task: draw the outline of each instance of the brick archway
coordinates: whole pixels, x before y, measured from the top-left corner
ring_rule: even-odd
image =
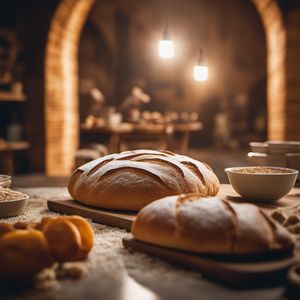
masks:
[[[70,174],[73,164],[74,155],[78,145],[79,136],[78,127],[79,118],[78,105],[78,81],[77,60],[78,42],[83,24],[95,0],[61,0],[52,20],[46,47],[45,82],[46,156],[46,173],[51,176],[65,176]],[[286,32],[282,15],[276,0],[251,0],[256,7],[265,27],[267,46],[268,80],[267,84],[268,110],[268,139],[287,139],[292,137],[287,135],[286,114]]]
[[[281,10],[276,0],[252,0],[256,6],[264,24],[267,41],[267,70],[268,82],[267,86],[268,106],[268,122],[269,128],[268,133],[269,139],[276,140],[300,140],[300,124],[299,120],[300,110],[299,104],[300,94],[300,89],[299,85],[300,79],[300,61],[299,57],[300,49],[300,2],[295,1],[288,4],[282,2],[283,10]]]
[[[273,140],[283,140],[287,137],[285,135],[286,129],[286,115],[285,111],[286,99],[286,80],[285,76],[286,40],[286,31],[282,14],[280,8],[275,0],[252,0],[262,20],[265,29],[267,49],[267,85],[268,127],[268,139]]]
[[[78,109],[78,83],[77,56],[79,39],[82,27],[91,8],[95,0],[62,0],[56,10],[51,23],[46,46],[45,73],[45,101],[46,155],[46,173],[50,176],[65,176],[70,174],[73,165],[74,155],[78,145],[78,128],[79,124]]]

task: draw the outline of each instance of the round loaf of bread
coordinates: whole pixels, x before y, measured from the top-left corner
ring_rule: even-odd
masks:
[[[166,151],[142,150],[135,150],[123,152],[119,154],[112,154],[92,161],[80,167],[74,172],[69,181],[68,187],[70,195],[75,199],[87,205],[103,208],[121,210],[139,210],[146,205],[153,201],[166,196],[182,194],[183,193],[200,193],[207,196],[213,196],[218,193],[220,184],[216,176],[210,167],[205,164],[185,156],[179,155]]]
[[[221,254],[250,254],[267,252],[277,250],[291,250],[294,246],[294,242],[288,231],[282,226],[269,217],[266,213],[256,206],[251,204],[238,204],[223,200],[216,197],[202,197],[199,195],[181,195],[177,196],[171,196],[155,201],[142,209],[138,214],[136,220],[133,224],[131,231],[135,239],[156,245],[188,251],[198,253]]]

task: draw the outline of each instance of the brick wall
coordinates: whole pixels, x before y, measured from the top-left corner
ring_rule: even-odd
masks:
[[[286,140],[300,140],[300,122],[299,118],[300,114],[300,3],[298,6],[287,12],[286,17],[287,36],[286,38],[287,46],[286,54],[287,52],[286,61],[286,91],[287,89],[286,98]]]
[[[282,12],[279,7],[276,0],[252,0],[256,6],[265,27],[267,43],[267,73],[268,77],[267,86],[268,116],[268,139],[273,140],[300,140],[300,124],[299,120],[300,108],[300,5],[295,5],[290,10]]]
[[[265,28],[267,44],[267,96],[268,118],[268,139],[273,140],[278,140],[285,139],[286,125],[285,109],[286,89],[285,61],[286,53],[286,33],[282,14],[276,0],[253,0],[262,19]]]
[[[60,176],[69,175],[73,165],[74,155],[78,145],[79,120],[78,113],[78,75],[77,65],[78,61],[77,57],[78,45],[81,29],[94,0],[62,0],[58,7],[52,20],[46,48],[45,71],[45,119],[46,141],[46,171],[49,176]]]

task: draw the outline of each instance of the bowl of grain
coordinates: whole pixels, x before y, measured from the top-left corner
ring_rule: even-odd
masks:
[[[249,167],[242,167],[226,168],[225,171],[227,173],[230,184],[231,184],[236,192],[244,198],[256,201],[274,201],[278,200],[290,192],[296,181],[298,173],[298,171],[293,169],[267,166],[253,166]]]
[[[13,190],[9,188],[5,188],[0,186],[0,218],[16,216],[23,212],[28,203],[29,196],[23,193],[16,191]]]

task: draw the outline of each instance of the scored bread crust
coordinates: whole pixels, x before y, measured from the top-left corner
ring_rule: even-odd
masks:
[[[102,208],[125,210],[138,210],[154,200],[167,196],[185,193],[200,193],[207,196],[213,196],[218,193],[220,184],[217,177],[209,166],[186,156],[178,155],[168,151],[142,150],[135,150],[123,152],[119,154],[112,154],[92,161],[78,168],[70,178],[68,188],[70,195],[75,199],[85,204]]]
[[[201,195],[180,195],[178,196],[171,196],[155,201],[142,209],[138,214],[136,220],[133,224],[131,231],[135,239],[157,245],[172,248],[198,253],[223,254],[251,254],[260,253],[277,250],[290,250],[294,247],[294,242],[291,236],[285,228],[273,220],[257,206],[250,204],[238,204],[234,203],[214,197],[201,197]]]

